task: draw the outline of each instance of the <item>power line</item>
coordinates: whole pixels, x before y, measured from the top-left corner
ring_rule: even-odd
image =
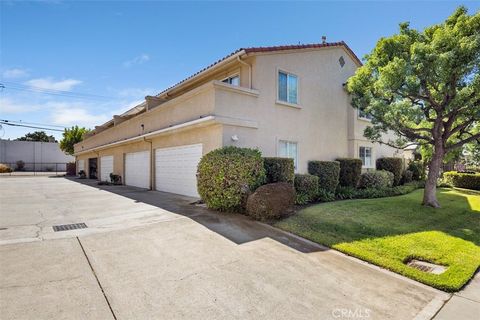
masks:
[[[48,131],[51,131],[64,132],[64,130],[49,128],[34,126],[25,125],[17,124],[1,121],[0,120],[0,124],[8,125],[9,126],[24,127],[29,128],[40,129]]]
[[[5,89],[9,89],[23,91],[59,96],[66,97],[84,99],[102,100],[105,99],[115,99],[114,97],[85,93],[76,92],[61,90],[44,88],[31,85],[25,85],[20,83],[10,82],[4,82],[0,84],[0,88]]]
[[[21,120],[19,121],[12,120],[0,119],[0,121],[12,123],[17,124],[35,125],[45,126],[50,127],[66,128],[65,126],[55,125],[45,124],[43,123],[27,122]]]

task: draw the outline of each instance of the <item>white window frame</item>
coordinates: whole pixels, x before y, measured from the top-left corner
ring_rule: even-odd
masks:
[[[294,160],[294,171],[297,172],[298,172],[299,159],[299,143],[296,141],[285,139],[278,139],[277,142],[277,156],[280,157],[286,157],[282,155],[280,155],[280,143],[287,143],[287,150],[288,148],[288,144],[295,144],[296,146],[296,154]]]
[[[359,109],[357,109],[357,117],[358,119],[366,121],[371,122],[372,118],[371,116],[370,116],[365,112]],[[365,115],[366,116],[361,115],[362,111]]]
[[[374,166],[373,159],[374,161],[373,152],[373,147],[360,145],[359,147],[358,145],[358,156],[362,161],[362,167],[365,168],[373,168]],[[361,148],[369,149],[370,151],[370,165],[366,165],[364,160],[361,156]]]
[[[237,73],[228,76],[221,80],[222,83],[225,83],[234,86],[240,86],[240,82],[241,80],[240,75],[241,74]],[[231,83],[231,79],[233,79],[234,78],[238,78],[238,85],[235,85]]]
[[[276,103],[279,104],[290,106],[294,107],[299,108],[300,104],[300,77],[296,74],[292,72],[288,71],[284,69],[277,68],[276,71]],[[293,102],[286,101],[280,100],[279,93],[280,93],[279,86],[279,73],[283,73],[287,75],[287,101],[289,96],[288,94],[289,90],[288,83],[288,76],[290,75],[296,77],[297,81],[297,98],[295,103]]]

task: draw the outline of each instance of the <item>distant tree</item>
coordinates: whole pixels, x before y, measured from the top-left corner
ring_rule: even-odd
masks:
[[[60,142],[60,149],[64,151],[64,152],[68,154],[73,155],[74,151],[74,145],[77,143],[81,142],[83,139],[85,134],[89,132],[89,130],[85,128],[84,127],[80,128],[78,126],[74,126],[69,129],[66,128],[63,134],[63,138]]]
[[[29,141],[48,142],[58,142],[55,138],[55,137],[51,135],[47,135],[44,131],[34,131],[36,132],[26,134],[22,137],[15,139],[18,141]]]
[[[372,52],[366,56],[366,63],[356,71],[355,75],[348,80],[347,87],[352,96],[352,105],[370,114],[373,118],[370,126],[365,130],[364,135],[372,141],[383,143],[399,148],[406,147],[409,143],[428,146],[433,151],[428,166],[429,170],[424,193],[423,204],[428,206],[439,207],[436,195],[436,185],[440,172],[442,162],[446,155],[468,143],[479,143],[480,134],[477,130],[480,124],[480,12],[468,16],[466,7],[459,7],[444,23],[428,27],[422,32],[410,28],[408,23],[400,23],[400,33],[389,37],[380,39]],[[394,132],[399,138],[394,141],[384,141],[381,136],[388,131]]]

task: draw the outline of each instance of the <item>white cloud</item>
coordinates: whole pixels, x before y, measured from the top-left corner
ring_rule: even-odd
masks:
[[[9,79],[21,78],[28,77],[29,75],[28,70],[19,68],[14,68],[10,69],[6,69],[2,74],[4,78]]]
[[[148,54],[142,54],[138,56],[133,58],[133,59],[123,62],[123,66],[128,68],[129,67],[136,65],[142,64],[150,60],[150,58]]]
[[[9,98],[3,98],[1,99],[0,100],[0,113],[3,114],[17,114],[26,113],[30,112],[35,111],[41,108],[40,106],[29,104],[19,103]]]
[[[90,112],[87,108],[77,107],[69,107],[64,105],[62,106],[57,106],[52,112],[52,119],[53,123],[58,125],[67,126],[77,125],[92,128],[96,125],[102,124],[110,119],[110,115],[104,114],[94,114]]]
[[[68,79],[56,81],[51,78],[40,78],[36,79],[32,79],[24,83],[31,86],[40,88],[48,90],[57,90],[68,91],[72,89],[73,87],[78,85],[82,83],[82,81],[74,79]]]

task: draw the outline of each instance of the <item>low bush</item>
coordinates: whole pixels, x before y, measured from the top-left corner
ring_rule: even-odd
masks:
[[[366,172],[362,174],[359,183],[359,188],[363,189],[370,188],[383,188],[392,187],[394,182],[394,176],[391,172],[384,170],[378,170]]]
[[[264,163],[266,178],[266,183],[270,183],[283,182],[293,183],[295,174],[294,173],[294,160],[291,158],[269,157],[264,157]]]
[[[409,183],[413,181],[413,172],[409,170],[405,170],[402,175],[401,185],[402,184]]]
[[[337,188],[336,197],[338,200],[355,199],[361,199],[378,198],[395,196],[407,194],[415,190],[424,186],[422,182],[412,182],[400,186],[379,188],[375,188],[357,189],[350,187],[341,187]]]
[[[21,160],[20,160],[16,162],[16,166],[15,171],[24,171],[25,169],[25,162]]]
[[[257,220],[265,221],[266,220],[277,219],[286,216],[290,214],[294,203],[295,193],[294,189],[291,183],[285,182],[281,182],[277,183],[267,184],[260,187],[247,198],[246,211],[248,215]]]
[[[414,181],[418,181],[426,179],[425,178],[425,171],[424,166],[421,162],[417,161],[413,161],[408,164],[407,169],[408,170],[412,172],[412,178]]]
[[[345,186],[356,187],[360,179],[362,168],[362,163],[361,159],[353,158],[339,158],[335,160],[338,161],[340,165],[339,182],[339,186]]]
[[[12,170],[8,165],[4,164],[1,164],[0,162],[0,173],[8,173],[12,172]]]
[[[296,194],[296,198],[295,203],[300,205],[305,204],[311,201],[315,200],[318,194],[318,182],[319,178],[316,176],[308,174],[296,174],[294,181],[294,186]]]
[[[480,173],[463,173],[450,171],[443,174],[444,182],[455,187],[476,190],[480,190]]]
[[[340,164],[336,161],[308,161],[308,172],[313,175],[317,176],[319,179],[319,190],[325,190],[326,193],[334,193],[339,181]]]
[[[259,150],[229,146],[214,150],[203,156],[198,166],[197,177],[197,183],[199,195],[209,208],[216,209],[222,211],[244,211],[248,195],[265,182],[265,171],[263,159]]]
[[[403,170],[403,159],[394,157],[384,157],[386,158],[381,158],[377,159],[376,164],[376,169],[379,170],[385,170],[393,173],[394,175],[394,186],[396,186],[400,184],[402,176]]]

